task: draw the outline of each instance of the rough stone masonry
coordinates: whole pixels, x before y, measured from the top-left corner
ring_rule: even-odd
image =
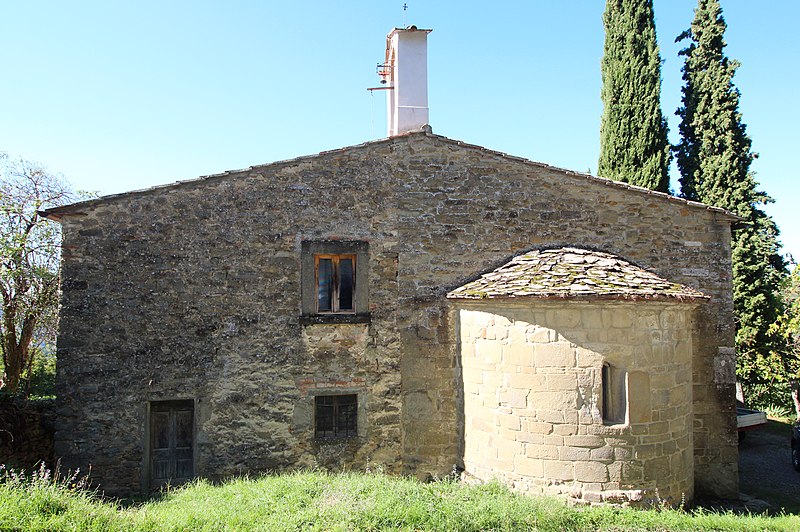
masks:
[[[730,249],[730,214],[707,206],[506,155],[434,135],[426,130],[329,152],[56,208],[46,214],[63,224],[62,294],[57,376],[58,415],[54,448],[66,467],[91,467],[95,482],[108,494],[128,494],[150,490],[159,434],[150,434],[157,415],[179,416],[191,411],[191,432],[170,437],[169,445],[186,450],[192,474],[215,479],[238,474],[317,466],[338,470],[379,466],[388,472],[426,477],[447,474],[467,461],[484,470],[464,420],[467,355],[457,307],[445,294],[527,251],[569,246],[611,253],[671,281],[700,291],[711,299],[691,310],[672,310],[628,302],[623,315],[679,313],[688,333],[675,356],[657,362],[635,356],[637,336],[673,330],[672,322],[647,329],[642,323],[626,332],[635,371],[649,375],[652,423],[643,436],[624,426],[609,436],[598,422],[591,435],[573,434],[553,421],[551,432],[571,443],[552,463],[519,461],[539,475],[525,486],[556,480],[564,492],[576,480],[585,480],[586,500],[602,499],[605,481],[628,467],[645,480],[664,471],[670,491],[688,490],[692,477],[696,493],[730,496],[737,492],[738,479],[732,368],[734,363]],[[351,252],[356,261],[358,312],[333,318],[309,312],[303,292],[316,281],[303,250],[316,249]],[[333,439],[315,438],[317,396],[356,396],[357,435]],[[580,365],[570,359],[561,378],[546,376],[542,393],[573,387]],[[601,302],[568,327],[589,332],[604,328]],[[536,326],[538,311],[514,307],[508,328],[520,320]],[[507,421],[527,439],[551,428]],[[578,404],[559,402],[563,419],[574,418]],[[683,422],[659,424],[657,418],[668,410]],[[580,341],[547,337],[574,350]],[[676,381],[671,373],[677,363],[685,370]],[[517,452],[511,443],[502,452]]]

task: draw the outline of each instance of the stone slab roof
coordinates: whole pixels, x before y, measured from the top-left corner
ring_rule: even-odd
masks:
[[[556,167],[471,144],[434,134],[428,125],[421,129],[393,137],[375,140],[360,144],[287,160],[209,175],[201,177],[129,192],[109,195],[49,209],[40,212],[43,216],[56,220],[65,215],[80,214],[82,210],[114,199],[143,194],[157,193],[177,187],[185,186],[227,177],[236,174],[272,167],[303,162],[325,155],[341,153],[369,146],[401,142],[408,137],[421,136],[437,140],[453,146],[507,159],[539,168],[547,169],[562,173],[567,177],[587,180],[645,195],[699,209],[718,213],[722,218],[732,222],[743,219],[729,211],[716,207],[617,181]]]
[[[689,301],[710,299],[699,291],[681,284],[671,282],[651,272],[634,265],[612,254],[575,248],[560,248],[532,251],[515,257],[508,263],[448,293],[448,299],[538,298],[607,299],[636,300],[647,299]]]

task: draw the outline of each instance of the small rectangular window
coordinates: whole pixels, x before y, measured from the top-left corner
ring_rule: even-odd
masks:
[[[357,430],[357,394],[346,395],[316,396],[315,401],[315,438],[320,439],[328,439],[354,437],[358,435]]]
[[[301,242],[301,310],[300,323],[304,325],[325,324],[349,324],[370,322],[368,289],[369,283],[369,243],[364,241],[332,240],[307,241]]]
[[[604,364],[602,368],[602,381],[601,385],[602,401],[602,414],[603,422],[607,424],[622,424],[626,423],[627,411],[627,378],[626,371],[615,367],[609,364]]]
[[[327,255],[317,254],[315,258],[317,313],[355,313],[354,299],[355,291],[355,280],[356,256],[352,254],[342,255]]]

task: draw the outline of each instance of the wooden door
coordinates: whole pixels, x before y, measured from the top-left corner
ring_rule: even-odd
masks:
[[[168,484],[174,486],[190,480],[194,475],[194,463],[193,459],[194,445],[193,400],[183,401],[155,402],[151,404],[150,417],[150,483],[153,490]]]

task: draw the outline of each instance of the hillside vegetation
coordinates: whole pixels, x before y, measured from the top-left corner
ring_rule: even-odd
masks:
[[[495,483],[479,486],[467,486],[451,480],[425,483],[405,478],[393,478],[378,474],[304,472],[261,477],[256,479],[238,478],[217,486],[201,480],[181,488],[166,491],[159,498],[145,502],[126,504],[101,499],[96,493],[86,491],[77,477],[53,480],[45,469],[27,478],[0,468],[0,530],[397,530],[781,530],[800,530],[800,517],[788,515],[774,517],[710,513],[702,511],[686,512],[666,509],[642,511],[609,507],[575,508],[553,499],[520,496]]]

